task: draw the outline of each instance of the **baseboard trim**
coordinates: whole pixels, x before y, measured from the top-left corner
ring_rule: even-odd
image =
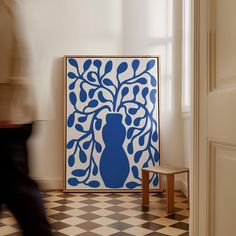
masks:
[[[63,180],[59,178],[44,178],[46,179],[42,178],[35,178],[31,177],[38,183],[40,189],[43,190],[62,190],[63,188]]]

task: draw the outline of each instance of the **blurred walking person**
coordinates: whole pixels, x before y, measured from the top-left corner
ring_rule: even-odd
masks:
[[[16,0],[0,0],[0,205],[5,204],[15,217],[19,223],[25,236],[52,236],[49,224],[47,220],[39,190],[36,183],[29,177],[27,147],[26,143],[32,132],[32,125],[34,118],[34,109],[32,97],[30,95],[30,83],[28,73],[28,57],[26,48],[24,44],[20,29],[17,25],[16,14]]]

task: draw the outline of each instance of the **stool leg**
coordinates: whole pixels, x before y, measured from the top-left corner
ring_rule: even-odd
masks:
[[[173,213],[174,211],[174,175],[167,175],[167,213]]]
[[[190,194],[189,183],[189,172],[187,172],[187,181],[188,195],[188,208],[189,210],[190,201],[189,203],[190,198]]]
[[[149,173],[148,171],[142,170],[142,203],[143,207],[145,205],[149,205]]]

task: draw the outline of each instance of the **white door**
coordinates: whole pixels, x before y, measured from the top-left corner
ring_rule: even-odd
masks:
[[[235,11],[236,7],[236,0],[195,0],[195,42],[194,87],[194,118],[193,122],[194,126],[194,139],[193,146],[194,150],[193,167],[193,199],[192,210],[193,214],[192,235],[197,236],[232,236],[236,235],[236,130],[236,15]]]

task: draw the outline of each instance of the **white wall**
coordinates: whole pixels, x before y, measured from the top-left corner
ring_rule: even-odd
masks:
[[[35,83],[35,89],[39,113],[38,117],[41,121],[37,124],[35,135],[30,139],[31,161],[31,176],[42,183],[44,188],[61,188],[63,175],[63,160],[64,156],[63,143],[63,64],[62,57],[69,54],[80,55],[120,55],[124,54],[135,55],[149,54],[154,55],[161,55],[161,114],[162,118],[161,131],[162,154],[161,162],[165,164],[178,165],[183,164],[183,140],[181,110],[181,59],[181,11],[181,0],[112,0],[69,0],[31,0],[19,0],[28,40],[32,51],[32,77]]]

